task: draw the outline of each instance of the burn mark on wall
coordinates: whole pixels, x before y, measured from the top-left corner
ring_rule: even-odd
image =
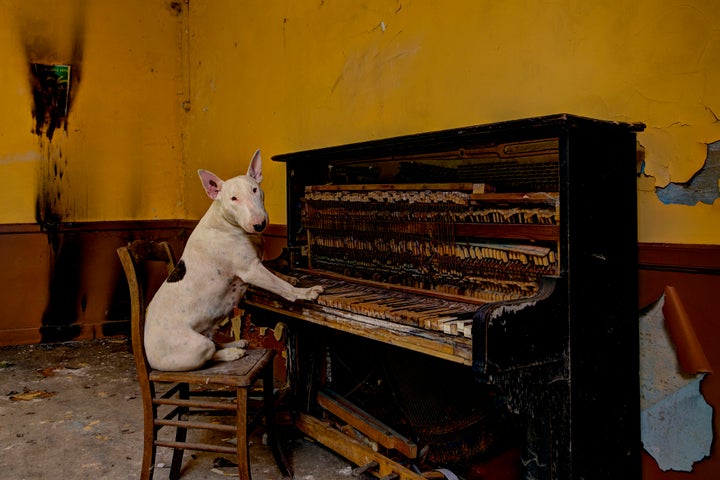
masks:
[[[55,130],[59,128],[66,128],[69,103],[69,94],[71,65],[50,65],[33,62],[30,66],[30,77],[33,99],[33,109],[32,113],[35,120],[35,124],[33,132],[39,136],[45,135],[51,141]]]
[[[183,9],[183,2],[181,1],[173,0],[168,3],[168,7],[174,14],[179,15],[182,13]],[[188,4],[189,0],[183,0]]]
[[[720,140],[707,145],[707,157],[703,166],[688,182],[682,183],[671,183],[664,187],[660,188],[656,188],[656,194],[661,201],[666,204],[679,204],[693,206],[699,203],[703,203],[711,205],[720,195]]]
[[[81,234],[49,232],[49,237],[53,246],[48,303],[42,317],[42,326],[40,330],[42,342],[53,342],[70,340],[77,337],[81,332],[81,326],[77,321],[79,313],[78,308],[81,296],[80,290],[83,252],[86,248],[83,244]]]
[[[67,26],[49,24],[40,17],[30,14],[31,9],[18,16],[18,27],[28,67],[28,77],[33,101],[31,112],[34,121],[32,130],[38,137],[42,156],[38,173],[38,197],[36,201],[36,220],[45,230],[52,231],[56,225],[72,214],[65,200],[70,186],[66,173],[67,161],[62,154],[62,137],[58,138],[60,130],[66,132],[74,100],[80,83],[84,48],[85,0],[78,0],[65,6],[70,12]]]
[[[75,4],[75,13],[71,15],[69,29],[59,31],[68,32],[70,39],[58,37],[54,30],[35,17],[18,18],[26,60],[28,65],[29,81],[33,98],[32,114],[35,121],[33,132],[39,136],[46,136],[50,141],[58,128],[67,129],[67,122],[81,77],[84,46],[84,29],[85,1],[80,1]]]
[[[67,159],[63,157],[63,141],[59,139],[54,140],[56,131],[63,130],[67,131],[67,122],[70,105],[71,91],[71,66],[39,63],[30,63],[30,80],[33,98],[32,114],[34,119],[33,133],[37,134],[41,152],[41,159],[38,180],[38,196],[36,200],[36,221],[47,231],[51,231],[70,214],[70,207],[65,200],[66,194],[70,187],[69,182],[66,177]]]
[[[71,212],[70,207],[65,199],[65,195],[70,187],[69,179],[66,174],[67,160],[63,155],[61,142],[41,141],[41,160],[38,175],[38,193],[35,206],[35,214],[36,222],[50,235],[49,242],[56,247],[57,240],[52,238],[58,227]],[[55,253],[57,248],[52,248]]]
[[[73,219],[73,207],[69,194],[72,186],[68,172],[68,161],[63,152],[74,100],[80,83],[84,48],[85,0],[78,0],[64,5],[65,12],[69,10],[68,25],[61,25],[62,18],[58,18],[56,24],[47,23],[42,16],[31,15],[32,9],[21,11],[18,21],[18,27],[28,67],[28,79],[32,96],[31,114],[33,119],[32,132],[37,135],[41,157],[37,174],[36,221],[47,234],[51,252],[51,268],[48,279],[50,296],[42,320],[41,334],[44,342],[74,339],[82,330],[77,320],[80,313],[80,268],[83,246],[78,236],[61,233],[61,224]]]

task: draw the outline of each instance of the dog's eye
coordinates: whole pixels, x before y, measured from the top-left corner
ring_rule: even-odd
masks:
[[[237,197],[234,196],[232,197],[231,198],[232,201],[237,201]]]
[[[254,192],[252,193],[257,193],[257,189],[258,191],[257,187],[253,187],[252,191]]]

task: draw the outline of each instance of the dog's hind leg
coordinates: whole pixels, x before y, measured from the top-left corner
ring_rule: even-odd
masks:
[[[234,347],[228,348],[223,348],[216,350],[212,357],[212,360],[219,361],[231,361],[236,360],[244,356],[246,351],[242,348]]]
[[[220,347],[224,349],[236,347],[237,348],[247,348],[249,344],[247,340],[241,339],[242,340],[238,340],[226,343],[219,344]]]
[[[197,332],[185,330],[175,334],[171,341],[165,341],[161,342],[153,341],[149,343],[146,338],[146,352],[150,364],[154,369],[169,371],[186,371],[200,368],[213,357],[216,351],[216,345],[211,339]]]

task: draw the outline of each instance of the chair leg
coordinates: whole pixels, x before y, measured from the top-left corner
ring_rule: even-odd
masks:
[[[144,438],[143,443],[143,453],[140,480],[152,480],[153,476],[156,456],[156,449],[155,442],[156,436],[153,418],[156,416],[156,409],[152,404],[148,405],[144,405],[144,430],[143,434]]]
[[[276,463],[281,473],[285,477],[293,478],[293,473],[281,448],[277,432],[275,415],[274,382],[272,364],[271,362],[264,370],[263,375],[263,409],[264,411],[267,440]]]
[[[178,480],[180,477],[180,473],[184,451],[184,449],[174,449],[171,464],[171,468],[169,474],[169,480]],[[175,441],[179,443],[185,443],[187,436],[187,428],[176,427]],[[180,399],[189,400],[189,384],[182,384],[179,393]],[[178,420],[187,420],[189,408],[181,408],[178,412],[177,416]]]
[[[237,457],[239,480],[251,480],[251,476],[249,460],[248,423],[248,387],[238,387],[237,392],[236,424],[237,430]]]

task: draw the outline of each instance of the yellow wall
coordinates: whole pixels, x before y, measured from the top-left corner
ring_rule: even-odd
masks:
[[[192,107],[187,124],[189,170],[204,166],[225,177],[243,171],[254,148],[262,147],[266,159],[277,153],[416,132],[564,112],[612,120],[645,122],[649,129],[639,137],[646,151],[646,174],[639,182],[639,239],[646,242],[717,243],[720,239],[720,202],[695,206],[665,205],[658,200],[653,187],[687,181],[705,160],[705,144],[720,139],[720,52],[720,12],[715,1],[535,1],[456,0],[451,2],[370,0],[363,2],[331,0],[192,1],[190,11],[192,31],[190,47]],[[285,216],[282,166],[266,164],[270,220],[280,224]],[[190,214],[199,217],[206,205],[195,178],[187,188]]]
[[[639,137],[646,151],[646,176],[639,179],[639,239],[646,242],[717,243],[720,238],[720,202],[693,206],[663,205],[653,188],[687,180],[704,164],[707,144],[720,138],[720,12],[713,1],[527,1],[459,0],[453,1],[235,0],[129,0],[121,3],[98,0],[0,0],[0,101],[3,106],[0,121],[0,223],[35,223],[35,202],[45,194],[60,193],[53,206],[62,221],[186,218],[198,218],[209,205],[194,171],[205,167],[225,178],[245,171],[251,152],[261,147],[265,160],[265,186],[271,222],[284,223],[284,167],[269,160],[275,154],[354,141],[538,115],[565,112],[613,120],[646,122],[648,130]],[[77,63],[67,131],[49,141],[32,133],[33,122],[28,67],[29,62]]]
[[[0,0],[0,103],[2,107],[0,121],[0,223],[34,223],[36,219],[36,201],[50,205],[51,212],[64,221],[182,218],[185,214],[183,199],[182,121],[183,117],[182,102],[186,94],[181,58],[181,29],[183,16],[170,6],[171,2],[135,0],[116,2],[97,0]],[[56,132],[52,139],[33,133],[33,104],[29,75],[29,63],[72,64],[71,104],[66,132]]]

